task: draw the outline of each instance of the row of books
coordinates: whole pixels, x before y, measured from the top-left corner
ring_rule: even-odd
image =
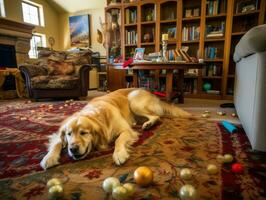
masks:
[[[132,30],[130,31],[126,30],[125,37],[126,35],[125,40],[125,44],[137,44],[137,34],[136,30]]]
[[[206,38],[224,37],[222,36],[224,36],[225,28],[225,23],[223,20],[220,25],[207,25],[206,28]]]
[[[202,72],[202,76],[221,76],[222,72],[222,67],[220,66],[215,65],[217,64],[211,64],[207,66],[205,66],[203,67]]]
[[[196,94],[197,92],[197,79],[185,79],[184,82],[184,86],[183,90],[185,94]]]
[[[198,8],[188,9],[186,9],[185,12],[185,16],[183,17],[187,18],[192,17],[196,17],[200,16],[200,8],[196,7]]]
[[[209,15],[218,15],[216,14],[220,13],[220,0],[213,0],[211,1],[207,1],[206,4],[206,14]]]
[[[182,34],[182,41],[188,41],[195,40],[199,40],[200,32],[200,27],[198,26],[192,26],[188,27],[183,27]]]
[[[130,9],[126,9],[126,11],[125,18],[126,16],[125,21],[126,24],[136,23],[137,21],[137,11],[136,9],[132,10]]]
[[[169,61],[178,61],[183,60],[187,62],[193,62],[192,58],[187,54],[187,52],[181,49],[177,50],[177,49],[173,50],[169,50],[166,52],[166,56]]]
[[[205,57],[209,59],[213,59],[217,58],[218,50],[218,48],[216,47],[206,47],[205,50]]]

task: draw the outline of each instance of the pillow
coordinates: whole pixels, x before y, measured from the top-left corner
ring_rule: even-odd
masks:
[[[47,71],[48,69],[48,74],[51,75],[68,75],[73,73],[74,71],[74,67],[72,63],[59,61],[49,60],[48,59]]]

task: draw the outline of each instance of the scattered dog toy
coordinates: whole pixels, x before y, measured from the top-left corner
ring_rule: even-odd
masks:
[[[232,165],[231,170],[235,173],[243,173],[244,172],[244,168],[242,164],[238,163],[236,163]]]
[[[237,131],[237,127],[235,126],[231,123],[227,121],[222,121],[221,123],[225,129],[231,133],[236,133]]]
[[[218,111],[217,114],[221,116],[227,115],[226,114],[226,113],[222,111]]]
[[[103,183],[103,185],[102,185],[105,192],[110,193],[111,193],[113,189],[121,185],[119,180],[117,178],[113,177],[108,177],[110,178],[106,178]]]
[[[212,164],[209,164],[207,167],[207,172],[212,175],[217,174],[218,173],[218,169],[216,165]]]
[[[147,167],[143,166],[142,167],[138,167],[134,172],[134,179],[137,184],[141,186],[147,186],[152,183],[153,179],[153,173],[151,169]]]
[[[186,168],[185,168],[181,170],[180,173],[180,177],[184,180],[190,180],[192,177],[192,173],[190,169]]]
[[[230,154],[225,154],[224,157],[224,162],[227,163],[231,163],[233,160],[234,159],[232,155]]]
[[[135,188],[134,184],[130,183],[127,183],[122,186],[127,189],[127,192],[129,196],[133,194],[135,190]]]
[[[218,155],[216,158],[216,160],[220,163],[224,163],[224,156],[222,155]]]
[[[59,197],[63,195],[63,188],[62,183],[59,179],[55,178],[50,179],[47,183],[47,185],[49,194],[52,198]]]
[[[209,118],[210,116],[210,114],[208,113],[203,113],[202,116],[204,118]]]
[[[182,186],[180,190],[179,191],[179,196],[181,200],[196,200],[197,198],[197,192],[195,188],[191,185],[187,184],[187,185]]]
[[[236,113],[232,113],[231,116],[233,117],[237,117],[237,114]]]

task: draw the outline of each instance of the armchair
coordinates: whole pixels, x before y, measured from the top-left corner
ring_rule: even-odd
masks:
[[[92,66],[91,64],[91,51],[87,51],[75,53],[61,52],[43,50],[39,54],[39,59],[34,63],[23,64],[19,66],[20,71],[21,71],[25,78],[26,87],[28,92],[29,98],[35,99],[48,98],[74,98],[83,97],[87,96],[87,92],[89,88],[89,72]]]

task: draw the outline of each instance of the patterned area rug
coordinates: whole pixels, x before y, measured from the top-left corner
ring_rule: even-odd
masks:
[[[43,172],[38,164],[46,152],[47,136],[56,131],[61,121],[84,106],[86,102],[79,102],[33,103],[20,101],[12,103],[1,103],[0,108],[0,199],[49,199],[46,186],[47,180],[55,177],[60,179],[64,186],[64,199],[113,199],[104,193],[101,186],[104,179],[109,176],[122,177],[127,177],[125,182],[134,182],[132,176],[135,169],[139,166],[148,166],[154,171],[154,183],[146,188],[137,187],[131,199],[177,199],[180,187],[186,183],[191,184],[197,189],[198,199],[266,199],[266,154],[258,152],[251,151],[250,145],[243,130],[239,127],[239,133],[230,134],[217,123],[203,119],[173,119],[165,118],[152,130],[144,132],[138,129],[141,134],[141,138],[136,144],[129,160],[121,167],[115,166],[112,160],[112,147],[107,151],[91,153],[84,161],[73,161],[68,158],[65,152],[62,152],[61,165]],[[233,155],[236,162],[242,163],[245,169],[243,174],[235,174],[230,170],[231,164],[219,164],[216,160],[216,155],[228,153]],[[187,167],[193,171],[193,178],[189,181],[183,181],[179,175],[181,169]],[[214,164],[219,168],[219,173],[215,175],[209,175],[206,170],[207,164]]]

